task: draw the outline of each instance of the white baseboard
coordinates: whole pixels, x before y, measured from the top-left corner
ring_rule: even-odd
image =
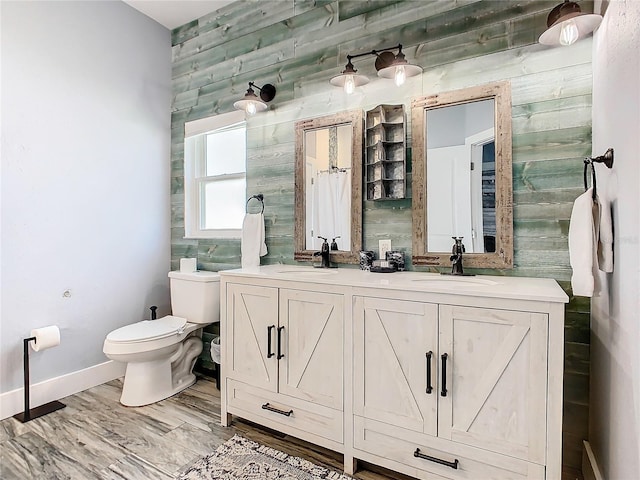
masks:
[[[108,361],[103,363],[81,370],[43,381],[39,383],[30,385],[30,407],[33,408],[48,402],[68,396],[125,375],[126,363],[112,361]],[[24,387],[0,394],[0,421],[13,415],[24,411]]]
[[[604,480],[604,477],[601,472],[597,463],[596,458],[592,449],[588,441],[583,441],[584,448],[582,458],[582,470],[583,476],[585,480]]]

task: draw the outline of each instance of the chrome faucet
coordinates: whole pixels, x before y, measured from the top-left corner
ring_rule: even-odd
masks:
[[[452,237],[455,242],[452,249],[452,254],[450,258],[452,262],[452,268],[451,275],[464,275],[463,268],[463,253],[465,252],[465,248],[462,242],[463,237]]]
[[[323,239],[323,243],[321,246],[321,250],[313,253],[314,256],[321,256],[321,264],[317,267],[322,268],[331,268],[330,257],[330,251],[328,242],[326,237],[317,236],[317,238]]]

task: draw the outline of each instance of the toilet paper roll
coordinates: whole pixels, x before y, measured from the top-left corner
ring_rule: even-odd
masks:
[[[197,271],[197,259],[195,258],[181,258],[180,261],[180,272],[187,273],[191,273]]]
[[[60,344],[60,332],[58,326],[52,325],[54,326],[49,326],[31,330],[31,337],[35,337],[35,341],[31,342],[30,343],[34,351],[39,351],[54,347]]]

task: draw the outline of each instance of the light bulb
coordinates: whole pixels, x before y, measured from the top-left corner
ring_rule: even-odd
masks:
[[[346,94],[352,94],[355,90],[355,83],[353,75],[346,75],[345,78],[344,86],[344,90]]]
[[[396,86],[400,86],[404,84],[406,79],[406,76],[405,69],[404,65],[398,65],[397,67],[396,65],[394,79]]]
[[[579,37],[579,31],[577,26],[574,20],[572,19],[563,22],[559,38],[560,45],[567,46],[571,45],[577,41]]]
[[[252,101],[248,103],[246,107],[246,113],[249,115],[253,115],[255,114],[257,110],[255,102],[252,102]]]

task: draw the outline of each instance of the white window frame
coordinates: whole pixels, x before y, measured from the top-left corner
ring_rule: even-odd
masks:
[[[191,239],[230,238],[240,238],[242,229],[202,229],[204,211],[202,207],[204,200],[204,194],[201,185],[205,183],[209,183],[213,180],[225,180],[241,178],[246,178],[246,165],[243,173],[220,175],[213,177],[204,177],[206,169],[206,134],[218,130],[224,129],[245,123],[245,111],[235,111],[207,118],[185,123],[184,162],[184,212],[185,234],[184,238]],[[194,141],[186,142],[192,137],[196,137]]]

